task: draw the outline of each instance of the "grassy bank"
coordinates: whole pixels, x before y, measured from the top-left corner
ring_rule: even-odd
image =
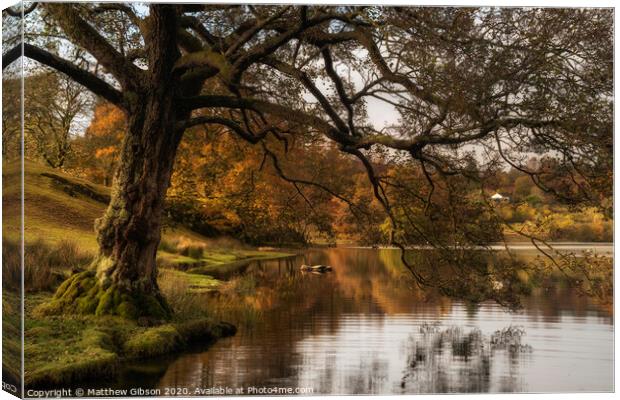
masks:
[[[216,261],[212,258],[198,266],[190,268],[187,272],[193,274],[209,275],[221,279],[226,279],[235,273],[241,270],[252,262],[257,261],[264,261],[291,257],[291,254],[287,253],[270,252],[248,251],[241,253],[233,251],[226,254],[221,254],[221,261]]]
[[[94,254],[98,249],[94,229],[95,220],[103,215],[110,195],[110,188],[80,179],[31,161],[25,160],[24,182],[25,230],[25,241],[30,244],[42,239],[51,246],[69,240],[75,243],[82,252]],[[266,254],[270,252],[257,252],[233,240],[225,239],[209,239],[181,225],[172,224],[167,220],[162,236],[162,244],[158,255],[164,263],[171,260],[179,262],[197,262],[202,260],[190,254],[185,259],[183,254],[174,254],[167,245],[177,246],[181,249],[187,248],[191,251],[196,248],[207,249],[213,253],[205,256],[206,261],[220,262],[228,260],[234,261],[246,253],[249,257],[254,253]],[[19,241],[21,205],[20,192],[21,171],[19,163],[3,163],[3,236],[6,240]]]
[[[32,309],[51,297],[45,293],[26,297],[25,341],[25,386],[30,387],[44,387],[65,385],[91,378],[112,377],[116,374],[120,363],[128,360],[153,357],[180,351],[191,344],[202,343],[210,343],[222,337],[233,335],[237,330],[230,324],[209,319],[176,320],[166,324],[152,327],[142,327],[134,322],[117,317],[74,316],[50,317],[42,318],[33,316]]]
[[[291,257],[293,254],[273,251],[260,251],[242,247],[230,240],[224,241],[217,247],[205,242],[182,237],[171,239],[165,239],[161,242],[158,253],[158,265],[168,268],[177,268],[192,274],[208,275],[218,279],[227,279],[235,273],[240,271],[252,262],[256,261],[277,259]]]
[[[64,252],[79,253],[82,260],[88,260],[96,254],[97,246],[94,228],[95,220],[103,215],[109,198],[110,188],[85,181],[36,163],[26,160],[24,181],[25,231],[25,242],[30,249],[25,256],[31,258],[30,263],[34,266],[50,255],[42,254],[40,249],[46,246],[52,249],[49,253],[53,252],[60,253]],[[270,251],[258,251],[232,239],[221,238],[215,239],[207,238],[180,225],[173,225],[168,221],[163,232],[158,254],[158,266],[185,270],[192,269],[193,273],[209,274],[228,273],[253,261],[273,259],[290,256],[290,254]],[[19,243],[20,221],[20,186],[21,175],[19,163],[3,164],[3,241]],[[60,267],[70,271],[77,266],[66,264]],[[80,268],[85,264],[80,260]]]

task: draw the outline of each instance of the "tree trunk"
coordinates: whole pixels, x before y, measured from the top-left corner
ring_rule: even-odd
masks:
[[[151,68],[138,89],[124,95],[129,104],[128,129],[122,144],[119,163],[113,179],[110,203],[103,217],[96,221],[95,228],[99,245],[99,253],[90,270],[74,275],[60,286],[51,302],[41,307],[41,313],[59,313],[68,312],[118,315],[134,319],[142,317],[159,320],[169,318],[172,312],[159,291],[157,283],[156,255],[161,235],[161,221],[165,196],[169,184],[177,149],[183,133],[176,129],[176,121],[187,118],[190,112],[177,111],[174,104],[175,92],[178,86],[172,76],[173,66],[179,55],[175,40],[176,24],[174,6],[160,6],[152,8],[150,48],[149,56]]]
[[[144,111],[136,113],[130,117],[129,132],[123,144],[119,166],[113,181],[111,201],[103,217],[97,220],[95,228],[100,249],[96,265],[96,275],[100,284],[104,287],[114,286],[122,291],[153,298],[152,307],[161,306],[161,310],[143,310],[148,315],[168,314],[167,307],[158,290],[157,279],[156,255],[161,236],[161,221],[165,196],[169,184],[180,135],[176,134],[170,122],[175,120],[170,102],[171,95],[168,99],[153,99],[147,103]]]
[[[100,250],[100,257],[97,274],[102,282],[109,281],[128,289],[138,289],[149,292],[157,289],[155,282],[156,275],[155,256],[160,239],[161,219],[165,194],[169,184],[178,142],[172,127],[166,126],[164,114],[170,114],[164,110],[161,114],[156,111],[132,116],[130,122],[130,132],[123,144],[119,167],[115,174],[111,201],[104,216],[95,222]],[[161,107],[148,107],[152,109]]]

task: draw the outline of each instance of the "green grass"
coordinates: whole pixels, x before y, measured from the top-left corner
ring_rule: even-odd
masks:
[[[123,352],[129,357],[134,358],[158,356],[176,351],[181,346],[183,339],[175,326],[171,324],[159,326],[140,332],[134,333],[123,345]]]
[[[166,267],[176,267],[191,266],[189,265],[200,263],[200,260],[191,257],[159,250],[158,252],[157,259],[158,265]]]
[[[189,273],[171,269],[162,269],[160,272],[160,281],[165,280],[182,280],[186,282],[188,286],[187,291],[191,293],[199,293],[208,292],[219,287],[222,282],[208,275]]]
[[[46,175],[61,174],[32,162],[25,161],[25,184],[24,188],[25,216],[25,242],[33,242],[42,237],[51,244],[56,244],[69,236],[85,251],[95,252],[97,246],[93,228],[95,219],[102,215],[105,205],[84,195],[76,194],[72,195],[65,189],[69,185],[62,184]],[[11,240],[18,240],[20,221],[20,172],[19,165],[10,164],[3,166],[3,180],[4,184],[3,201],[3,229],[5,233],[5,238]],[[92,184],[93,190],[102,191],[106,189]],[[83,181],[74,179],[76,184],[87,184]]]
[[[3,287],[2,294],[2,338],[3,342],[2,347],[2,364],[4,379],[15,385],[19,384],[21,372],[21,311],[21,300],[18,292]]]
[[[115,318],[97,319],[86,317],[68,317],[32,318],[32,309],[37,305],[49,300],[49,295],[40,295],[31,295],[26,298],[25,343],[24,349],[25,357],[25,384],[36,386],[41,384],[50,385],[59,385],[84,379],[94,376],[108,376],[114,373],[119,357],[115,350],[115,343],[110,332],[122,329],[129,329],[130,324],[121,324]]]
[[[119,363],[128,360],[157,356],[179,351],[197,340],[209,341],[236,333],[234,327],[225,323],[218,323],[205,319],[188,322],[180,321],[153,327],[142,327],[131,321],[117,317],[72,316],[37,318],[32,316],[32,311],[37,305],[49,300],[50,294],[30,295],[26,300],[25,339],[25,383],[27,387],[52,386],[60,386],[86,379],[112,376],[117,373]]]

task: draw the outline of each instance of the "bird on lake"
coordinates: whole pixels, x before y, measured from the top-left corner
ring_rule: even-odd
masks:
[[[312,265],[314,266],[306,265],[302,265],[300,269],[303,271],[308,272],[317,272],[322,273],[332,271],[332,267],[327,265]]]

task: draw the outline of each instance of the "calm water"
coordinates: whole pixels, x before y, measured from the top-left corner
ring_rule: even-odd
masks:
[[[242,327],[235,337],[222,340],[206,351],[189,353],[165,361],[165,367],[151,381],[151,387],[229,388],[266,387],[312,388],[314,394],[379,394],[469,392],[556,392],[613,390],[613,317],[606,311],[560,284],[537,291],[524,301],[524,309],[513,314],[492,303],[474,307],[413,288],[399,266],[397,250],[347,249],[311,250],[292,262],[281,261],[252,265],[246,273],[253,274],[259,284],[263,315],[253,327]],[[297,267],[303,262],[313,264],[324,263],[334,266],[334,272],[325,275],[302,274]],[[509,327],[522,331],[521,337],[513,337],[511,346],[492,337],[493,333]]]

